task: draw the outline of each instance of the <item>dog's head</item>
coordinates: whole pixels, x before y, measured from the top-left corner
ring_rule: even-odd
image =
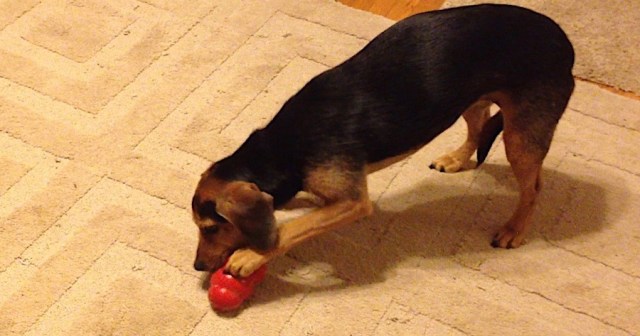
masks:
[[[199,230],[199,240],[194,267],[198,271],[211,271],[220,268],[233,251],[242,247],[249,247],[261,250],[267,250],[275,247],[277,240],[277,233],[272,196],[260,190],[255,184],[242,181],[226,181],[218,179],[205,172],[199,183],[192,200],[192,206],[193,218]]]

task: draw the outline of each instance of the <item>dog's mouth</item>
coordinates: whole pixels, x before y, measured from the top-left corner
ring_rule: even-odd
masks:
[[[229,258],[234,251],[229,251],[231,252],[226,253],[219,257],[215,260],[210,267],[209,272],[214,272],[221,268],[225,266],[228,261]]]
[[[208,260],[195,261],[194,266],[195,270],[203,272],[208,272],[212,273],[216,271],[225,265],[228,259],[228,255],[223,255],[223,256],[211,258]]]
[[[227,260],[224,258],[218,258],[213,262],[208,265],[209,266],[207,270],[207,271],[212,273],[216,271],[220,268],[224,266],[224,260]]]

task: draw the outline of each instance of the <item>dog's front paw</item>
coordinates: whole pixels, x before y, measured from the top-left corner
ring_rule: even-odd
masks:
[[[225,270],[237,277],[247,277],[257,270],[260,266],[264,265],[269,259],[266,254],[262,254],[250,249],[239,249],[234,252],[229,259],[226,265]]]

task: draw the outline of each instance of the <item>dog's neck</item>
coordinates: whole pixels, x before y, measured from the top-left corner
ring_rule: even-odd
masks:
[[[245,181],[255,183],[261,190],[273,196],[276,209],[294,197],[296,193],[302,189],[303,182],[302,169],[295,164],[295,160],[291,160],[287,148],[275,148],[269,136],[262,129],[253,133],[233,154],[217,162],[210,173],[217,179],[229,181]]]

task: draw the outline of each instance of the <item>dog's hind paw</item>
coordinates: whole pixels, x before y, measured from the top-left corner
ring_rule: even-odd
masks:
[[[447,173],[452,173],[460,171],[465,163],[461,160],[455,156],[447,154],[438,158],[431,163],[429,167],[431,169],[438,170],[436,171]]]
[[[518,232],[506,226],[498,231],[492,240],[491,246],[495,248],[508,248],[506,249],[516,248],[520,246],[524,243],[524,234]]]

